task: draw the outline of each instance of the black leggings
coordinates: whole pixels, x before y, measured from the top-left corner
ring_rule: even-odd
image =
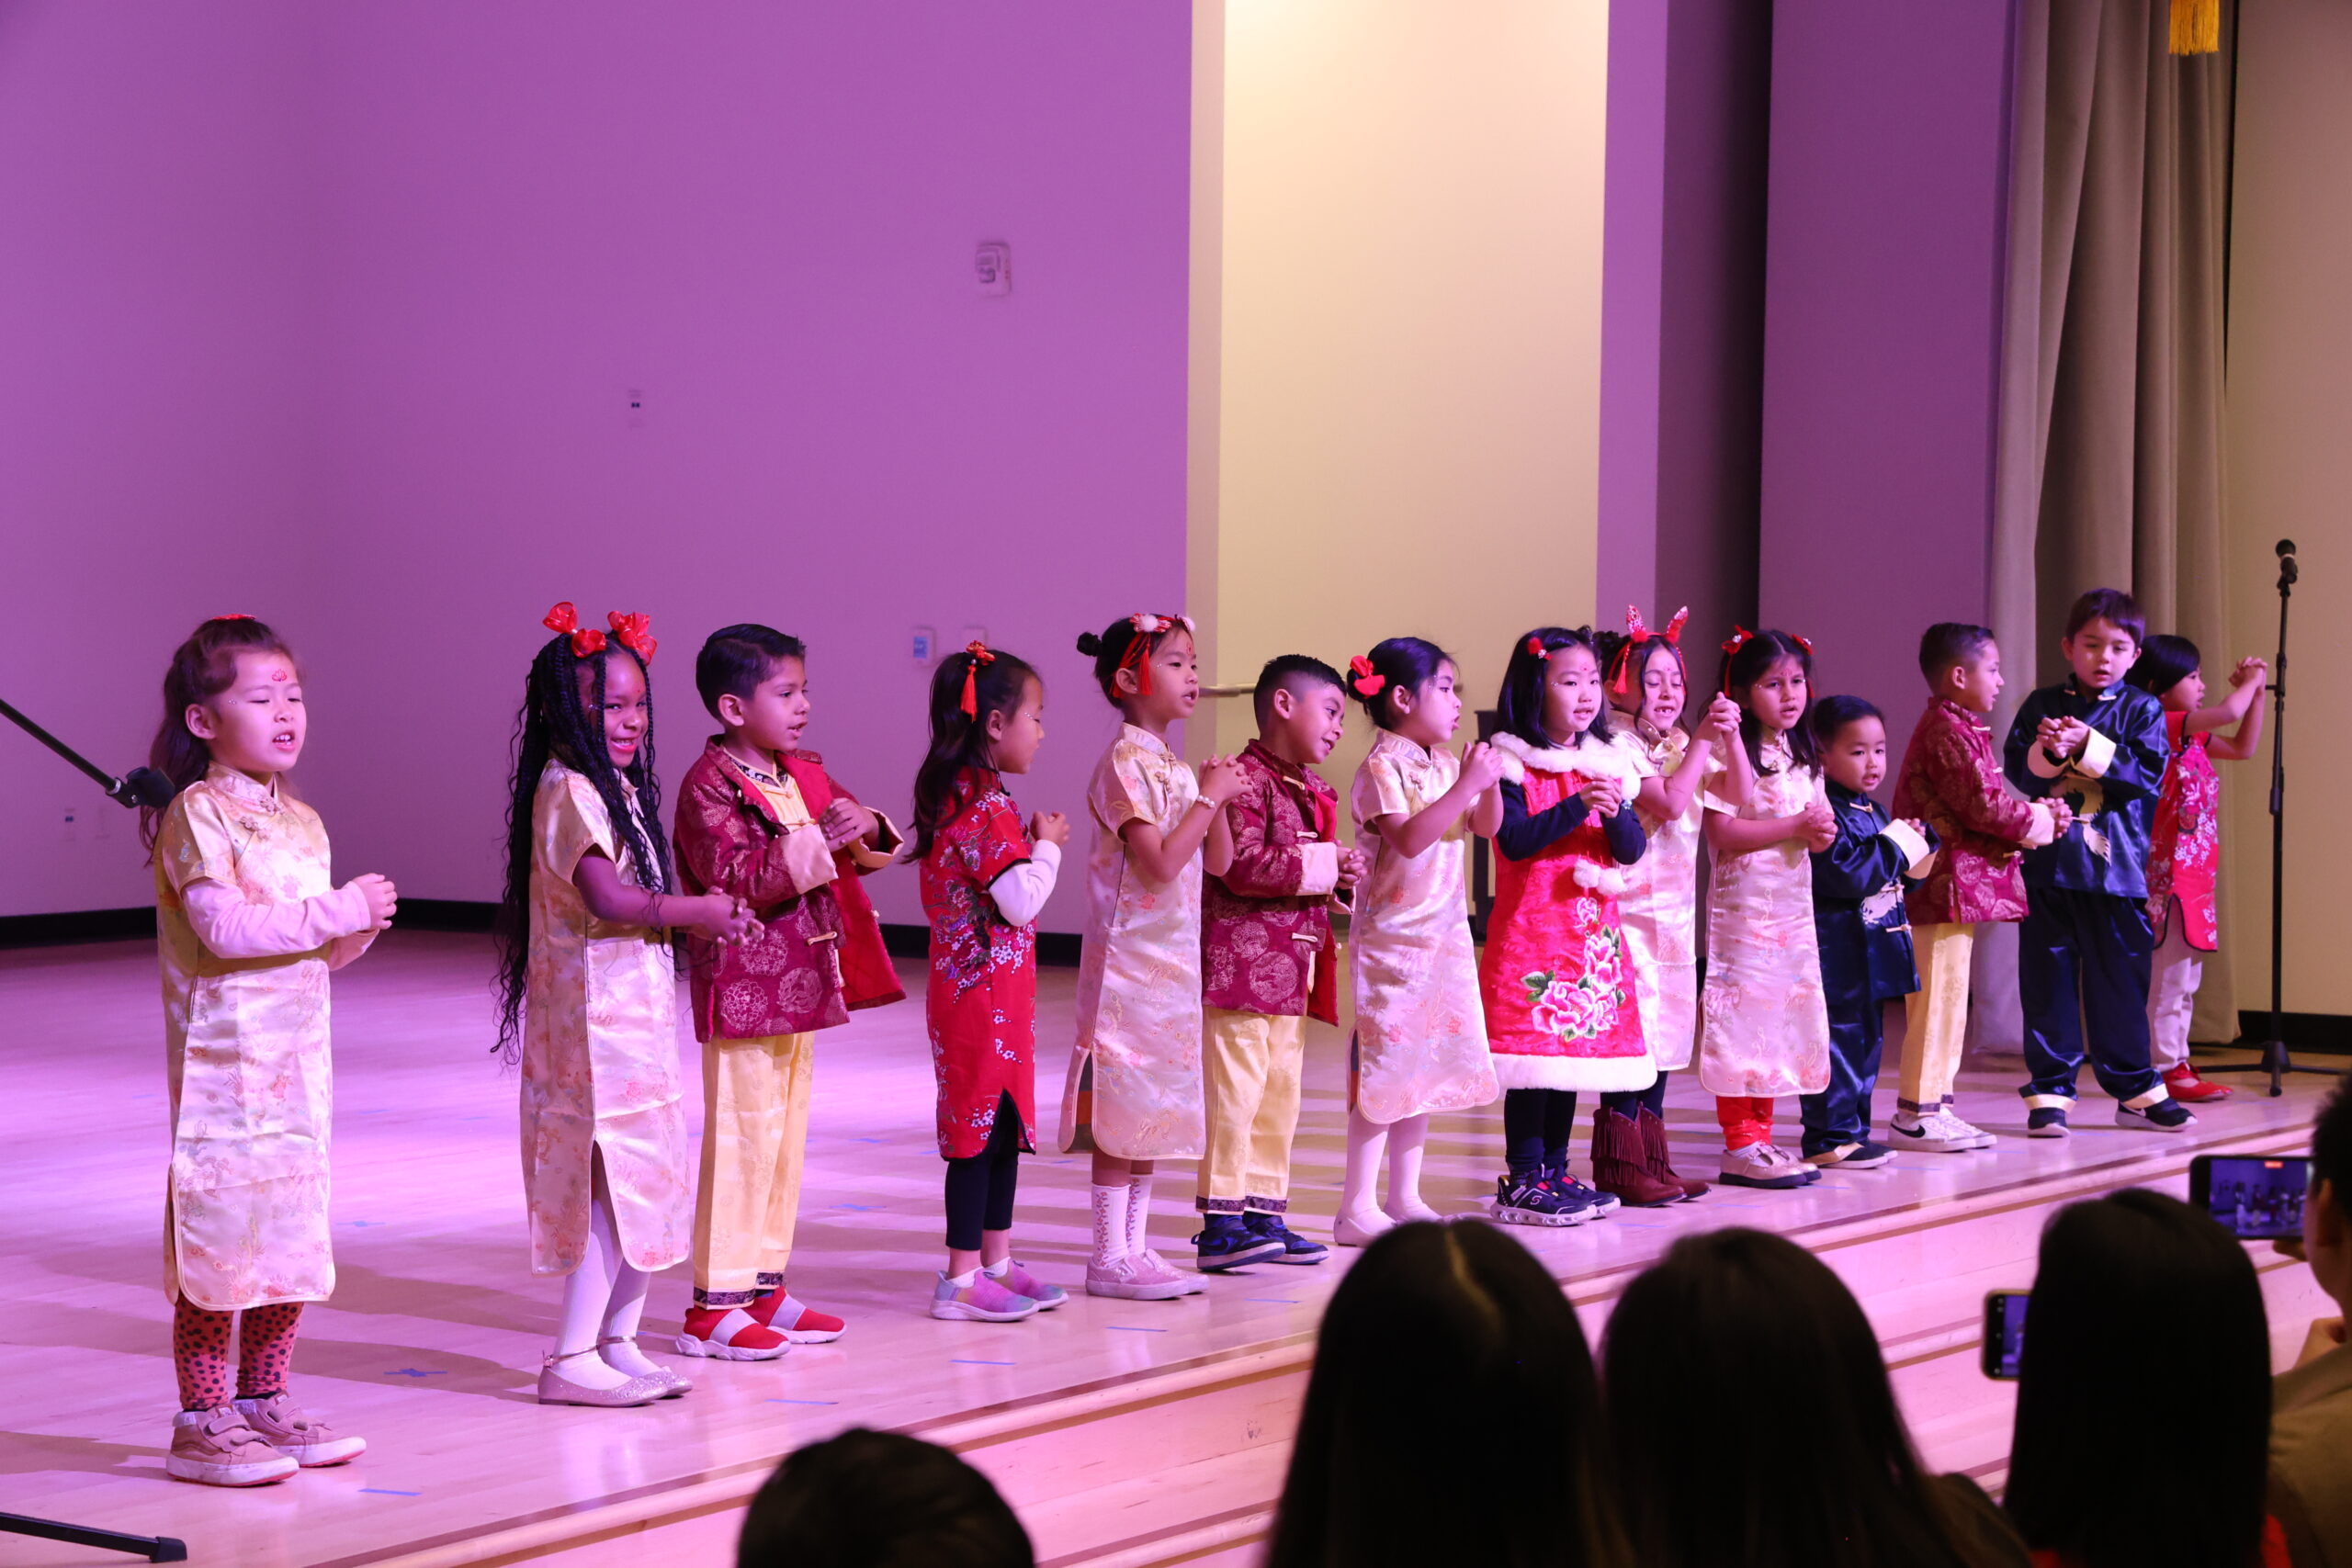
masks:
[[[1008,1093],[1001,1099],[988,1139],[980,1152],[968,1157],[947,1159],[944,1184],[947,1247],[960,1251],[979,1251],[984,1233],[1010,1230],[1013,1218],[1022,1121]]]
[[[1577,1091],[1539,1089],[1512,1089],[1504,1095],[1504,1116],[1507,1162],[1513,1175],[1565,1165],[1577,1107]],[[1661,1072],[1645,1090],[1603,1092],[1600,1098],[1603,1107],[1633,1120],[1645,1109],[1662,1115],[1666,1081]]]

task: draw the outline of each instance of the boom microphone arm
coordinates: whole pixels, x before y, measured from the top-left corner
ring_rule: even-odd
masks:
[[[147,807],[159,810],[168,806],[175,794],[168,779],[153,768],[140,766],[119,779],[97,767],[5,700],[0,700],[0,716],[5,716],[96,783],[108,796],[126,807]]]

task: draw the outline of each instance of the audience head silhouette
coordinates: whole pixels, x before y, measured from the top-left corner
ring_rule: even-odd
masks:
[[[751,1503],[738,1547],[737,1568],[1034,1568],[1035,1553],[1021,1524],[990,1483],[956,1455],[917,1438],[860,1428],[801,1449],[787,1456]]]

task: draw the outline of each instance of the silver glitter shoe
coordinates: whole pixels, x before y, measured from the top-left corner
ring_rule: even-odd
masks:
[[[690,1379],[659,1363],[653,1363],[654,1372],[640,1375],[657,1379],[664,1385],[663,1398],[674,1398],[690,1392],[694,1386]],[[631,1337],[613,1336],[600,1338],[598,1348],[600,1357],[605,1347],[626,1343],[634,1346],[635,1341]]]
[[[549,1355],[545,1359],[538,1382],[537,1399],[542,1404],[564,1404],[600,1407],[631,1407],[652,1403],[668,1395],[667,1386],[659,1378],[637,1377],[609,1390],[583,1386],[564,1376],[558,1369],[561,1362],[584,1355],[594,1356],[594,1351],[581,1351],[563,1356]]]

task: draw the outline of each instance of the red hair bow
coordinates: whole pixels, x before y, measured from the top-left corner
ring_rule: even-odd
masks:
[[[961,709],[967,717],[978,718],[978,710],[976,681],[978,669],[984,665],[994,663],[995,656],[981,641],[975,639],[967,647],[967,663],[962,688],[960,703]]]
[[[571,601],[558,603],[543,619],[543,625],[553,632],[571,637],[571,649],[575,657],[586,657],[604,650],[606,641],[605,633],[593,627],[579,626],[576,608]]]
[[[1118,668],[1136,670],[1138,695],[1151,695],[1149,659],[1154,638],[1181,626],[1190,634],[1194,629],[1191,617],[1184,615],[1161,615],[1146,613],[1136,613],[1127,617],[1134,635],[1122,655]]]
[[[658,643],[650,631],[650,617],[642,613],[609,612],[607,619],[616,641],[634,652],[640,660],[649,664],[653,659]]]
[[[1814,656],[1814,649],[1808,638],[1797,634],[1790,634],[1792,638],[1804,651],[1809,660]]]
[[[1745,643],[1752,639],[1755,634],[1735,623],[1734,635],[1720,646],[1724,658],[1724,693],[1727,695],[1730,690],[1730,661]]]
[[[1366,697],[1377,696],[1387,685],[1386,678],[1377,672],[1367,657],[1358,655],[1351,657],[1350,663],[1354,678],[1351,683],[1359,694]]]
[[[1531,634],[1526,640],[1525,648],[1531,657],[1544,658],[1545,652],[1542,639],[1538,635]]]
[[[248,613],[230,612],[212,615],[209,619],[215,621],[229,621],[250,620],[255,618]]]

